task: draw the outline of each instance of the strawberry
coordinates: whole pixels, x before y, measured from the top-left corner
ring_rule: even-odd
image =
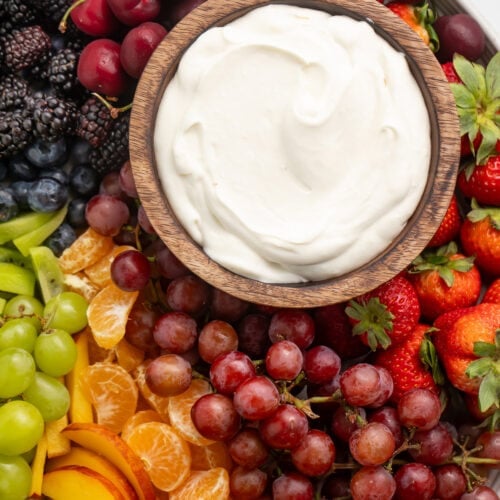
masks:
[[[459,233],[462,221],[456,196],[453,195],[446,213],[438,229],[426,247],[436,247],[441,246],[455,239]]]
[[[478,394],[481,380],[471,376],[467,371],[471,363],[479,358],[475,347],[476,343],[494,343],[496,332],[500,327],[500,305],[487,303],[482,303],[477,305],[448,312],[438,317],[434,322],[435,330],[432,335],[437,352],[446,372],[448,378],[452,385],[466,393]]]
[[[411,29],[417,33],[427,46],[434,52],[439,48],[439,39],[432,25],[436,21],[436,16],[434,12],[430,7],[427,1],[419,6],[412,5],[407,2],[401,1],[393,1],[388,4],[387,7],[404,21]]]
[[[371,291],[364,294],[349,302],[346,311],[352,325],[354,335],[361,335],[361,340],[375,351],[379,346],[385,349],[390,345],[399,343],[412,333],[420,317],[420,308],[416,292],[411,282],[400,274]]]
[[[346,303],[339,303],[317,308],[313,311],[313,317],[316,329],[316,339],[317,343],[325,345],[331,348],[343,359],[358,357],[366,353],[368,349],[358,337],[353,337],[349,319],[345,312]]]
[[[462,170],[458,177],[458,187],[467,198],[475,198],[478,203],[493,206],[500,206],[500,155],[496,155],[489,157],[484,165],[472,165]]]
[[[429,250],[425,251],[415,259],[410,267],[408,276],[415,288],[420,304],[422,316],[429,320],[433,320],[445,312],[473,305],[477,302],[481,289],[481,279],[479,271],[473,263],[473,257],[466,257],[457,251],[457,244],[453,242],[441,247],[435,251]]]
[[[450,87],[454,95],[460,122],[461,135],[468,138],[469,148],[464,147],[463,154],[467,154],[467,148],[474,154],[477,165],[483,165],[490,155],[494,154],[500,150],[500,128],[499,124],[500,102],[500,80],[496,76],[500,70],[500,51],[490,61],[486,69],[479,64],[470,62],[459,54],[454,54],[453,65],[455,71],[460,79],[460,83],[450,83]]]
[[[481,208],[473,199],[471,204],[472,209],[468,214],[461,228],[460,237],[464,253],[475,256],[475,263],[480,269],[494,277],[500,276],[500,208],[493,207]]]
[[[396,403],[405,392],[414,388],[427,388],[438,394],[437,382],[442,383],[442,375],[438,370],[434,348],[427,335],[430,326],[418,323],[408,337],[396,345],[392,345],[384,351],[378,351],[374,360],[374,364],[386,368],[392,376],[394,387],[391,400]],[[432,366],[433,371],[429,370]]]
[[[483,298],[482,302],[484,302],[500,304],[500,278],[498,278],[491,283],[487,289]]]
[[[448,60],[448,62],[443,63],[442,62],[441,67],[449,83],[462,83],[457,73],[456,72],[452,62]]]

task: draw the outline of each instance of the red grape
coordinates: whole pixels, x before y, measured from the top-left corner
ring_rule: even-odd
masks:
[[[266,355],[265,362],[266,370],[269,376],[276,380],[285,380],[290,381],[296,378],[302,370],[303,362],[303,354],[299,347],[294,343],[288,340],[284,340],[275,343],[270,346]]]
[[[118,254],[113,260],[110,267],[111,278],[116,285],[123,290],[128,291],[138,291],[144,289],[148,283],[151,276],[151,269],[150,264],[146,256],[142,253],[136,250],[127,250]]]
[[[298,445],[305,437],[309,429],[308,420],[306,416],[301,410],[294,406],[289,404],[281,404],[274,413],[260,422],[259,428],[263,441],[269,446],[276,449],[290,449]]]
[[[430,468],[425,465],[417,463],[408,463],[401,466],[395,474],[394,477],[396,481],[396,499],[405,500],[409,498],[418,498],[422,500],[430,500],[433,496],[436,486],[436,480],[434,475]]]
[[[392,407],[388,406],[383,407],[378,409],[371,414],[368,418],[369,422],[378,422],[384,424],[392,433],[394,437],[397,449],[403,442],[404,437],[402,427],[396,409]]]
[[[389,500],[393,498],[396,490],[396,483],[394,478],[383,466],[366,466],[357,471],[353,476],[350,485],[351,493],[354,499],[359,500]]]
[[[394,383],[391,375],[389,371],[383,367],[379,366],[376,366],[380,376],[380,390],[379,395],[376,400],[371,403],[367,406],[371,408],[379,408],[389,400],[393,392],[394,387]]]
[[[130,313],[126,326],[125,339],[134,346],[148,354],[156,352],[158,346],[155,341],[153,335],[153,328],[160,314],[144,300],[137,300]]]
[[[269,456],[269,451],[262,439],[258,430],[254,428],[248,427],[239,431],[228,443],[228,449],[232,459],[238,464],[248,469],[252,469],[262,466],[267,460]]]
[[[195,426],[202,436],[217,441],[224,441],[230,439],[238,432],[241,422],[240,416],[236,411],[231,398],[221,394],[215,393],[210,393],[202,396],[195,402],[191,410],[191,416]]]
[[[439,422],[436,426],[428,430],[417,430],[412,439],[412,443],[419,444],[418,448],[414,448],[410,449],[410,453],[413,459],[417,462],[423,463],[427,465],[440,465],[449,459],[453,453],[453,442],[452,437],[444,425]]]
[[[282,340],[289,340],[297,344],[301,349],[305,349],[310,346],[314,339],[315,333],[315,328],[314,323],[310,315],[305,310],[280,310],[273,315],[269,327],[269,337],[272,343],[275,343]]]
[[[448,465],[443,465],[434,469],[434,473],[436,480],[436,488],[434,496],[442,500],[459,500],[462,494],[466,492],[467,483],[465,475],[459,466],[452,464],[446,464]]]
[[[428,430],[436,426],[439,421],[441,413],[441,404],[439,398],[431,390],[420,388],[415,388],[403,394],[398,403],[398,413],[401,423],[406,427],[415,427],[424,430]]]
[[[119,185],[121,189],[128,197],[133,198],[138,198],[138,194],[137,191],[130,161],[126,161],[122,166],[119,171],[119,175],[118,179]]]
[[[335,446],[328,434],[320,430],[315,429],[311,429],[296,447],[291,450],[291,454],[292,462],[299,471],[307,476],[314,477],[320,476],[327,473],[331,468],[335,459]]]
[[[489,487],[484,485],[479,485],[481,486],[477,486],[467,493],[464,493],[460,498],[460,500],[498,500],[499,498],[495,491]]]
[[[340,405],[335,411],[332,417],[332,422],[331,427],[333,434],[343,441],[347,442],[354,431],[357,430],[360,425],[358,419],[364,420],[366,417],[366,411],[362,408],[356,408],[350,409]]]
[[[187,352],[195,345],[197,337],[197,326],[195,320],[185,313],[181,312],[169,312],[160,316],[155,323],[153,330],[153,336],[155,341],[161,348],[173,353],[179,354]]]
[[[194,316],[198,316],[204,312],[209,304],[210,292],[210,288],[208,284],[199,278],[193,275],[185,275],[171,281],[167,288],[166,295],[167,302],[170,308],[175,311],[181,311]]]
[[[238,347],[238,337],[236,332],[230,324],[224,321],[218,320],[212,320],[204,325],[200,332],[198,340],[198,349],[201,357],[206,363],[211,363],[220,355],[231,351],[235,351]]]
[[[174,396],[182,393],[189,387],[192,379],[192,371],[190,363],[185,360],[181,357],[175,354],[164,354],[152,360],[147,367],[146,372],[146,382],[150,390],[154,393],[163,397]]]
[[[349,439],[349,449],[354,459],[363,466],[372,466],[381,465],[391,458],[395,450],[395,440],[391,431],[384,424],[377,422],[370,422],[352,433]]]
[[[233,498],[237,498],[240,500],[258,500],[264,492],[267,485],[268,475],[261,470],[256,468],[250,469],[238,466],[231,471],[230,480],[230,492]]]
[[[239,385],[244,381],[256,375],[255,367],[250,358],[245,354],[239,351],[232,351],[227,353],[222,354],[215,359],[210,368],[210,380],[215,389],[222,394],[232,395]]]
[[[340,385],[342,393],[348,404],[354,406],[366,406],[376,401],[380,394],[381,390],[380,374],[377,368],[367,363],[359,363],[352,366],[342,373],[340,377]]]
[[[280,398],[278,390],[272,381],[266,377],[258,375],[247,379],[238,386],[234,394],[234,405],[239,414],[244,418],[251,420],[261,420],[271,415],[277,408],[280,402]]]
[[[333,380],[340,371],[341,363],[340,357],[330,348],[322,345],[318,345],[307,350],[304,357],[304,370],[308,381],[317,384],[327,383]]]
[[[476,446],[481,446],[482,448],[477,454],[478,457],[500,460],[500,431],[495,431],[493,432],[483,432],[478,438],[476,442]],[[500,465],[498,465],[494,467],[499,470]]]
[[[268,331],[270,320],[266,315],[260,314],[249,314],[244,316],[238,325],[237,329],[239,340],[239,349],[252,358],[258,359],[264,357],[270,343],[268,335]]]
[[[190,274],[190,272],[164,244],[161,244],[156,253],[156,260],[158,267],[159,273],[164,277],[168,279],[174,279]]]
[[[247,311],[249,307],[249,303],[231,295],[221,290],[214,288],[210,308],[211,317],[232,323],[240,320]]]
[[[272,496],[273,500],[312,500],[314,496],[314,490],[311,481],[304,475],[294,472],[291,472],[283,474],[273,481],[272,486]]]
[[[117,235],[122,227],[129,220],[130,214],[128,206],[120,199],[114,196],[105,194],[96,194],[87,203],[85,213],[86,220],[90,227],[103,236],[113,236]]]

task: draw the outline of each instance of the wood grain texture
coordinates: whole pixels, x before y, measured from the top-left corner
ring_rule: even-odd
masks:
[[[424,248],[438,227],[446,211],[454,189],[459,161],[459,129],[454,100],[439,64],[431,52],[414,32],[387,8],[374,0],[290,0],[286,2],[263,0],[207,0],[178,23],[158,47],[150,59],[138,84],[132,110],[130,132],[130,153],[133,172],[141,201],[157,233],[177,257],[196,274],[212,285],[235,296],[252,302],[282,307],[313,307],[344,301],[372,289],[393,277],[410,263]],[[411,70],[420,87],[429,111],[432,144],[430,174],[420,203],[404,229],[386,250],[361,268],[342,276],[322,281],[302,284],[269,284],[242,277],[225,269],[209,258],[186,232],[175,217],[163,192],[156,170],[153,140],[153,134],[158,106],[165,88],[173,75],[185,49],[204,31],[210,27],[224,25],[252,9],[270,3],[282,3],[323,10],[335,14],[348,15],[356,19],[367,19],[379,34],[396,48],[406,53]]]

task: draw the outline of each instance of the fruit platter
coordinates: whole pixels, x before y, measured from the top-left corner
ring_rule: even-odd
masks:
[[[129,152],[130,119],[138,82],[155,50],[204,0],[0,0],[0,500],[222,500],[226,499],[495,500],[500,496],[500,125],[500,27],[481,22],[471,2],[447,0],[379,0],[377,8],[386,9],[402,29],[412,33],[439,64],[453,99],[460,131],[456,138],[458,173],[452,180],[455,190],[445,214],[421,253],[388,281],[346,301],[308,308],[293,308],[243,300],[205,282],[173,253],[158,235],[138,192]]]

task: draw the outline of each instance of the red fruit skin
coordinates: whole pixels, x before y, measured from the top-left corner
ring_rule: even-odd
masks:
[[[79,30],[93,37],[101,37],[110,35],[118,30],[120,24],[110,8],[108,4],[107,0],[88,0],[71,10],[70,17]]]
[[[152,22],[145,22],[130,30],[124,38],[121,45],[120,54],[120,61],[127,74],[134,78],[139,78],[151,55],[161,41],[166,36],[167,31],[162,25]]]
[[[155,19],[160,12],[161,4],[159,0],[106,0],[110,8],[116,17],[124,24],[130,26],[136,26],[144,22],[151,21]]]
[[[456,196],[453,195],[446,213],[437,231],[427,245],[427,247],[436,247],[441,246],[455,239],[459,233],[462,221]]]
[[[500,304],[500,277],[499,279],[494,280],[487,289],[483,297],[482,302]]]
[[[366,303],[372,298],[378,298],[381,303],[385,305],[387,309],[393,316],[392,322],[393,326],[391,331],[386,331],[391,340],[392,346],[402,341],[411,334],[418,322],[421,312],[417,294],[413,286],[410,281],[401,275],[397,275],[396,277],[383,284],[371,291],[358,297],[356,301],[361,304]],[[361,334],[361,340],[368,345],[367,334]],[[358,322],[350,317],[351,324],[354,325]]]
[[[481,276],[476,266],[473,266],[469,271],[463,272],[452,270],[453,278],[453,283],[450,287],[446,283],[439,275],[437,269],[409,275],[409,278],[413,284],[417,293],[420,304],[422,316],[428,320],[432,321],[442,314],[455,309],[471,306],[475,304],[480,296],[481,288]],[[457,254],[450,256],[450,260],[456,260],[466,258],[461,254]]]
[[[394,385],[391,401],[397,403],[403,394],[408,391],[415,388],[423,388],[428,389],[438,394],[439,390],[433,378],[431,373],[421,361],[419,353],[422,342],[426,333],[431,328],[427,325],[420,323],[414,328],[412,333],[404,341],[385,350],[379,350],[376,354],[374,364],[383,367],[388,370],[392,377]]]
[[[441,64],[441,67],[449,83],[461,83],[461,80],[454,68],[453,63],[451,61]]]
[[[78,78],[84,87],[90,91],[99,93],[104,95],[117,97],[124,93],[127,87],[128,82],[128,78],[121,65],[120,60],[120,44],[110,39],[99,39],[93,41],[86,45],[82,51],[78,62],[77,71]]]
[[[461,228],[460,238],[465,255],[475,255],[475,264],[483,271],[495,278],[500,276],[500,230],[496,229],[493,225],[490,217],[486,217],[478,222],[473,222],[466,218]]]
[[[350,321],[345,311],[346,303],[339,303],[317,308],[313,311],[313,317],[316,328],[316,334],[315,343],[325,345],[331,348],[343,359],[358,357],[368,352],[368,348],[361,340],[359,336],[353,336]]]
[[[467,179],[465,171],[460,172],[458,179],[458,187],[466,197],[475,198],[479,204],[494,206],[500,206],[500,155],[490,157],[484,165],[476,165],[471,176]]]
[[[480,378],[471,379],[465,373],[468,365],[478,357],[474,353],[474,343],[480,341],[494,344],[496,331],[500,326],[500,304],[482,303],[477,305],[448,312],[438,317],[433,325],[436,329],[432,336],[438,355],[444,366],[448,379],[456,388],[470,394],[478,394]]]

